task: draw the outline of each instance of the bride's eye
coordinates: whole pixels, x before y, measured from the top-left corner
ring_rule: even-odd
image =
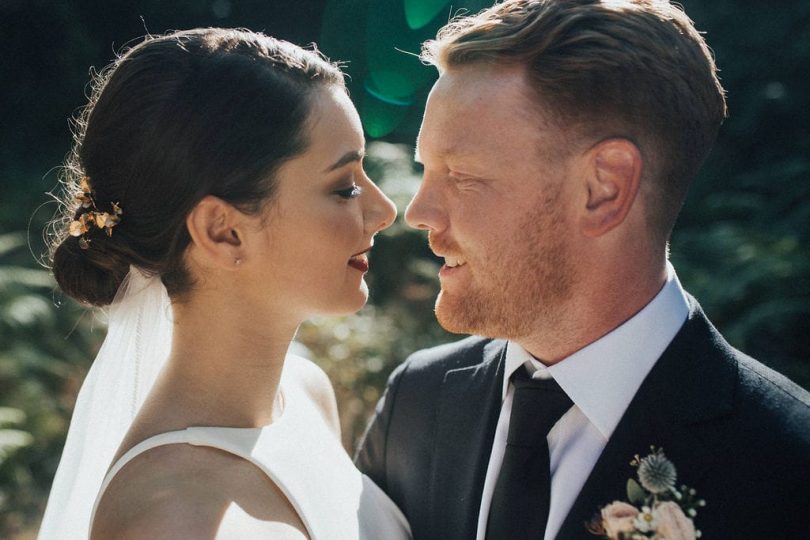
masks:
[[[346,199],[350,199],[358,197],[363,192],[362,188],[354,184],[348,188],[335,191],[335,193],[342,198]]]

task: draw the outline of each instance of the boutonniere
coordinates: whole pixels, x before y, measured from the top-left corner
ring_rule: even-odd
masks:
[[[632,478],[627,481],[627,496],[629,502],[615,501],[602,508],[588,527],[590,532],[611,540],[689,540],[700,538],[701,532],[695,528],[694,521],[698,508],[705,506],[705,501],[697,498],[695,490],[683,485],[676,489],[677,476],[674,464],[666,458],[662,449],[651,448],[652,453],[642,458],[636,455],[630,464],[637,469],[638,481]]]

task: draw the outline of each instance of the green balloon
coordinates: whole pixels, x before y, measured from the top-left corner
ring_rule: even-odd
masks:
[[[418,29],[423,27],[435,18],[439,13],[443,11],[450,2],[450,0],[404,0],[404,8],[407,24],[412,29]]]
[[[371,138],[377,138],[382,137],[390,133],[398,127],[406,116],[409,110],[409,104],[400,104],[387,99],[381,99],[381,97],[372,93],[366,85],[360,108],[360,114],[365,131]]]
[[[425,40],[435,36],[435,29],[428,27],[417,30],[409,28],[404,16],[401,0],[374,0],[368,7],[366,26],[366,66],[375,91],[382,95],[395,100],[409,99],[416,91],[424,87],[432,81],[434,70],[423,65],[417,57],[422,45]]]
[[[407,107],[413,104],[413,94],[412,92],[394,95],[382,91],[374,85],[374,78],[365,81],[364,88],[366,93],[385,103],[398,106]],[[391,72],[385,75],[387,77],[395,77],[399,75],[395,72]],[[390,89],[390,85],[385,87]]]
[[[413,95],[417,88],[416,81],[412,77],[408,77],[403,71],[386,69],[374,69],[369,74],[370,80],[366,80],[366,87],[369,92],[379,97],[384,101],[409,104]]]

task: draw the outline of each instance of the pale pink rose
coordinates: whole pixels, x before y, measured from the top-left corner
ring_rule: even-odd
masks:
[[[637,508],[627,503],[619,501],[616,501],[604,507],[601,511],[602,523],[608,538],[613,539],[619,539],[622,532],[631,532],[635,531],[633,523],[639,512]]]
[[[656,511],[658,524],[657,529],[657,537],[663,540],[695,540],[696,536],[695,528],[692,520],[685,515],[680,506],[676,502],[668,501],[660,504],[656,507]]]

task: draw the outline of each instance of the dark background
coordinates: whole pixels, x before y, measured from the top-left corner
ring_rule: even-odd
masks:
[[[59,295],[48,273],[37,264],[44,250],[42,229],[56,209],[46,194],[57,186],[59,167],[71,144],[69,120],[85,102],[91,65],[99,71],[129,44],[137,43],[143,35],[199,26],[247,27],[301,44],[314,42],[333,59],[347,61],[351,94],[361,112],[369,140],[369,172],[403,209],[418,184],[418,173],[410,159],[425,97],[436,73],[405,52],[418,53],[421,41],[432,36],[452,11],[448,0],[150,1],[44,1],[0,0],[0,89],[2,112],[0,131],[0,441],[0,537],[28,537],[34,533],[61,449],[77,389],[105,331],[97,317]],[[693,187],[673,237],[671,255],[684,286],[698,298],[711,319],[734,345],[810,388],[810,256],[806,247],[810,228],[810,72],[810,3],[803,1],[688,0],[682,3],[715,51],[731,112],[710,158]],[[300,346],[330,374],[338,394],[347,449],[353,447],[390,370],[414,349],[451,338],[437,327],[431,313],[437,266],[420,233],[404,228],[400,220],[378,241],[371,275],[372,303],[355,317],[321,319],[301,328]],[[454,9],[480,10],[487,2],[472,0],[452,3]]]

